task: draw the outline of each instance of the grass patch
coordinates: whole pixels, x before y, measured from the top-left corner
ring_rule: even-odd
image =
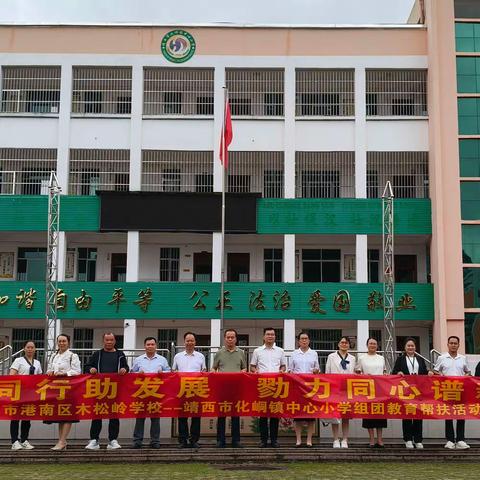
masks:
[[[49,465],[2,465],[0,470],[3,478],[7,480],[24,480],[31,477],[37,480],[50,480],[54,478],[65,478],[69,480],[134,480],[145,478],[152,480],[160,479],[177,480],[194,480],[227,479],[244,480],[248,479],[269,480],[274,476],[276,480],[292,480],[292,478],[330,480],[346,479],[355,480],[373,478],[385,478],[389,480],[475,480],[479,479],[480,463],[432,463],[369,463],[298,463],[272,464],[271,467],[281,467],[281,470],[268,470],[268,464],[263,471],[262,464],[252,464],[252,469],[248,469],[248,464],[240,464],[237,471],[231,463],[227,471],[220,466],[191,463],[161,464],[89,464]]]

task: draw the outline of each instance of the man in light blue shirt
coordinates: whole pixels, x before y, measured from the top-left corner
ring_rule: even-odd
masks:
[[[165,357],[162,356],[157,353],[157,340],[153,337],[147,337],[144,342],[145,353],[135,359],[131,371],[133,373],[157,373],[170,372],[171,370]],[[135,425],[133,437],[133,448],[137,449],[142,448],[144,434],[145,418],[137,418]],[[160,448],[160,418],[150,418],[151,425],[150,430],[150,446],[153,448]]]

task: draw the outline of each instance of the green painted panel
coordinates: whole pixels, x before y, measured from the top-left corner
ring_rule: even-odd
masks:
[[[382,234],[382,204],[381,199],[348,199],[262,199],[258,200],[257,221],[257,232],[263,234]],[[397,199],[394,204],[395,234],[431,234],[431,204],[429,199]]]
[[[459,133],[462,135],[475,135],[480,133],[480,99],[476,98],[458,98],[458,113]]]
[[[67,295],[66,310],[59,311],[59,317],[65,319],[115,319],[132,318],[149,320],[160,319],[205,319],[218,318],[220,314],[216,308],[220,292],[220,283],[170,283],[64,282],[59,285]],[[231,309],[225,309],[225,319],[275,319],[292,318],[310,320],[354,320],[361,319],[382,320],[384,309],[368,310],[369,293],[375,290],[381,292],[384,284],[374,283],[366,284],[344,283],[226,283],[225,288],[229,293]],[[42,319],[45,311],[44,283],[32,282],[2,282],[0,286],[0,297],[8,296],[9,300],[0,306],[0,319]],[[406,309],[395,313],[397,320],[433,320],[433,288],[431,284],[396,284],[396,305],[402,296],[408,293],[413,299],[414,309]],[[29,311],[23,306],[19,307],[16,297],[22,287],[26,292],[32,287],[37,293],[33,308]],[[336,311],[333,305],[335,295],[342,289],[347,290],[350,296],[350,311],[347,313]],[[151,287],[152,301],[145,313],[134,301],[139,299],[139,292]],[[92,298],[90,308],[86,310],[78,310],[73,299],[80,297],[82,288]],[[309,299],[317,289],[325,299],[318,306],[326,313],[313,313]],[[283,294],[286,290],[290,298],[290,307],[282,311],[280,300],[275,310],[275,293]],[[117,288],[123,289],[124,296],[117,313],[116,304],[108,304]],[[264,309],[258,309],[254,297],[258,295],[261,289],[263,294],[262,301]],[[198,299],[204,304],[205,308],[193,308]]]
[[[455,26],[456,48],[456,52],[480,52],[480,24],[476,23],[465,23],[456,23]]]
[[[35,196],[17,195],[11,196],[5,195],[0,197],[0,231],[43,231],[47,229],[48,197],[41,195]],[[94,196],[62,196],[60,204],[60,229],[66,231],[98,231],[99,227],[99,217],[100,201],[98,197]]]
[[[480,220],[480,182],[460,182],[461,200],[461,216],[462,220]]]
[[[480,58],[472,57],[457,57],[457,85],[458,93],[480,93]]]
[[[480,177],[480,140],[476,139],[463,139],[459,141],[460,163],[460,177]]]
[[[480,225],[462,225],[462,236],[463,258],[463,263],[480,263]]]

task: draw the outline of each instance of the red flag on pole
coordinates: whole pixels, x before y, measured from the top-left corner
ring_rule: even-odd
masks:
[[[228,98],[227,96],[225,103],[224,116],[221,136],[220,147],[220,160],[225,169],[229,168],[228,167],[228,148],[232,141],[233,137],[233,133],[230,108]]]

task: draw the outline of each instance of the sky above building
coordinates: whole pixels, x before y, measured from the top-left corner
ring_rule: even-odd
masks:
[[[234,0],[185,0],[181,1],[161,0],[0,0],[0,23],[56,24],[61,23],[137,23],[175,25],[196,24],[265,24],[269,25],[282,24],[385,24],[406,23],[415,0]]]

